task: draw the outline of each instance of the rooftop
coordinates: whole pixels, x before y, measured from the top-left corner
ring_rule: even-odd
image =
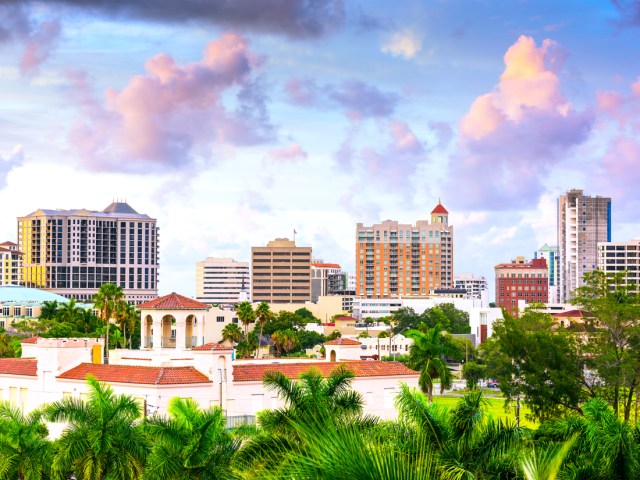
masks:
[[[449,213],[446,209],[441,203],[440,200],[439,201],[435,208],[433,209],[431,213],[434,214],[447,214]]]
[[[68,303],[69,299],[66,298],[48,291],[25,287],[17,285],[6,285],[4,286],[0,286],[0,303],[15,302],[19,302],[40,304],[46,301],[56,301],[59,303]]]
[[[61,379],[86,380],[87,375],[92,375],[99,381],[111,383],[143,384],[152,385],[172,385],[193,384],[212,383],[207,377],[193,367],[159,367],[147,366],[113,365],[83,363],[78,366],[67,371],[57,377]]]
[[[420,373],[410,369],[400,362],[391,362],[369,361],[363,361],[329,362],[324,362],[281,364],[276,363],[268,364],[256,364],[234,365],[233,370],[234,382],[255,381],[262,381],[264,374],[268,371],[278,371],[283,373],[287,378],[296,379],[302,374],[313,368],[319,370],[323,377],[328,377],[330,373],[340,365],[344,365],[353,372],[356,377],[402,376],[416,376]]]
[[[325,343],[325,345],[347,345],[351,346],[360,345],[362,343],[352,339],[340,337]]]
[[[20,375],[27,376],[37,376],[37,360],[33,358],[0,358],[0,374]]]
[[[210,306],[208,304],[202,303],[174,292],[173,293],[157,298],[141,304],[137,305],[137,310],[209,310]]]
[[[208,343],[203,345],[195,347],[190,350],[194,351],[232,351],[233,347],[221,344],[213,343]]]

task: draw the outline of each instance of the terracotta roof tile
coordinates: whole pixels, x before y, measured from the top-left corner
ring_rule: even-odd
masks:
[[[37,376],[37,360],[33,358],[0,358],[0,374],[20,375],[29,376]]]
[[[439,202],[436,206],[432,211],[431,213],[434,214],[447,214],[449,213],[443,205]]]
[[[61,374],[57,378],[64,379],[85,380],[87,375],[91,375],[100,381],[111,383],[143,384],[152,385],[172,385],[212,383],[207,377],[193,367],[165,367],[118,365],[109,365],[84,363]]]
[[[36,344],[38,340],[41,337],[34,336],[29,338],[21,340],[21,343],[34,344]]]
[[[281,371],[287,378],[295,379],[312,368],[319,369],[323,377],[327,377],[339,365],[344,365],[348,368],[358,377],[399,376],[417,376],[419,373],[410,369],[400,362],[387,362],[363,360],[359,361],[335,362],[320,362],[288,364],[284,363],[280,364],[251,364],[239,365],[237,364],[233,366],[233,376],[235,382],[256,381],[261,381],[267,371]]]
[[[344,321],[359,321],[354,317],[344,315],[346,316],[340,316],[335,318],[335,320]]]
[[[209,343],[190,349],[193,351],[229,351],[233,350],[233,348],[229,346],[219,344],[215,343]]]
[[[331,263],[312,263],[311,266],[317,268],[324,268],[341,269],[341,267],[339,264]]]
[[[585,317],[584,313],[580,310],[575,309],[573,310],[566,311],[562,312],[554,313],[551,315],[554,317]]]
[[[355,340],[347,338],[342,338],[340,337],[328,342],[325,342],[325,345],[361,345],[361,342],[359,342]]]
[[[174,292],[168,295],[163,296],[141,304],[136,307],[140,310],[147,310],[151,309],[162,310],[209,310],[209,305],[197,301]]]

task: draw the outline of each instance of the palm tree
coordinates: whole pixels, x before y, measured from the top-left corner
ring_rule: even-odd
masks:
[[[227,479],[236,478],[230,467],[232,458],[239,446],[238,442],[233,440],[226,430],[226,423],[221,408],[216,406],[200,411],[197,402],[191,399],[176,398],[170,400],[168,410],[170,418],[155,416],[145,421],[142,427],[153,446],[144,473],[145,480],[184,479]]]
[[[400,392],[396,398],[396,403],[402,423],[408,429],[401,435],[423,437],[431,451],[436,452],[440,473],[437,478],[449,479],[478,478],[516,478],[518,465],[517,466],[518,452],[522,445],[524,430],[512,424],[485,418],[483,397],[481,391],[474,391],[461,398],[453,410],[449,411],[438,404],[429,401],[424,393],[402,384]]]
[[[41,308],[40,317],[38,317],[42,320],[47,320],[54,319],[57,315],[59,306],[58,302],[54,300],[55,301],[44,301]]]
[[[42,420],[43,416],[42,411],[36,410],[27,415],[23,414],[19,408],[12,406],[7,402],[1,402],[0,407],[0,479],[5,480],[15,479],[26,480],[38,480],[42,478],[47,478],[50,465],[51,445],[47,439],[48,431]]]
[[[263,301],[257,307],[255,312],[256,320],[260,325],[260,333],[258,339],[258,348],[257,352],[261,351],[260,350],[260,346],[262,342],[262,335],[264,326],[273,316],[268,303]]]
[[[70,323],[75,325],[79,316],[82,315],[82,310],[76,303],[75,299],[71,298],[68,302],[63,303],[59,306],[58,311],[57,317],[60,322]]]
[[[229,340],[231,342],[236,343],[240,341],[242,337],[242,332],[240,328],[235,323],[230,323],[225,326],[222,330],[222,337],[223,341]]]
[[[131,337],[135,328],[135,322],[139,320],[139,312],[135,306],[122,301],[117,303],[114,314],[116,322],[122,331],[125,345],[127,344],[127,338],[126,334],[128,326],[130,332],[129,339],[129,346],[131,343]]]
[[[112,388],[99,382],[93,376],[87,376],[89,391],[88,401],[83,401],[77,398],[67,397],[46,407],[45,411],[48,421],[69,423],[58,442],[52,465],[55,474],[68,476],[73,475],[84,480],[96,480],[114,478],[126,480],[138,478],[142,473],[148,450],[147,441],[136,422],[142,414],[139,404],[131,396],[114,394]]]
[[[255,313],[252,306],[250,302],[246,301],[242,301],[236,305],[236,311],[238,318],[244,327],[244,334],[246,339],[248,336],[248,325],[255,320]]]
[[[519,463],[526,480],[555,480],[559,475],[565,459],[571,448],[577,439],[577,435],[558,447],[554,446],[548,447],[540,453],[536,453],[535,447],[527,454],[522,456]]]
[[[412,338],[414,342],[410,350],[408,365],[409,367],[420,371],[419,384],[423,392],[428,393],[429,403],[433,398],[433,379],[440,379],[441,393],[446,389],[451,388],[452,377],[451,372],[444,359],[444,356],[457,357],[459,352],[450,341],[448,337],[444,335],[439,325],[424,332],[416,330],[411,330],[407,331],[406,336]]]
[[[282,352],[283,345],[285,340],[284,331],[277,331],[271,334],[271,341],[276,350],[276,354],[279,358],[281,356]]]
[[[99,315],[106,326],[105,353],[106,362],[108,363],[109,351],[109,324],[111,319],[117,310],[118,304],[124,301],[125,297],[122,287],[111,283],[108,283],[101,285],[97,293],[92,300],[95,306],[100,311]]]
[[[282,341],[282,346],[287,354],[297,346],[299,345],[299,337],[296,331],[292,329],[287,329],[282,332],[283,336]]]
[[[350,388],[354,373],[345,366],[341,365],[332,371],[325,380],[318,369],[312,368],[295,380],[290,379],[279,371],[266,371],[262,382],[267,390],[276,392],[279,397],[286,403],[286,407],[273,410],[266,410],[258,413],[258,418],[261,426],[267,430],[276,431],[288,431],[291,421],[299,421],[310,422],[322,420],[328,416],[334,418],[355,418],[361,415],[364,403],[362,396]]]

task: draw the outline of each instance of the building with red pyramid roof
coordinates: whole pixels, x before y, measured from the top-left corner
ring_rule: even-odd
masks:
[[[449,225],[448,218],[449,213],[440,200],[431,212],[431,220],[419,220],[414,224],[401,224],[395,220],[386,220],[368,227],[359,222],[356,227],[356,295],[368,298],[383,298],[409,296],[427,296],[437,289],[453,288],[454,249],[453,244],[453,226]]]

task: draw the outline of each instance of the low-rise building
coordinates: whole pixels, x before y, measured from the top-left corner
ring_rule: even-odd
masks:
[[[495,266],[495,293],[497,306],[503,308],[513,315],[518,315],[518,301],[523,299],[525,303],[547,303],[549,299],[547,260],[543,258],[533,259],[529,262],[525,261],[524,257],[518,257],[510,263],[503,263]]]
[[[617,273],[624,272],[623,283],[637,293],[640,293],[640,239],[636,239],[623,242],[599,242],[597,248],[597,253],[598,269],[606,273]]]
[[[22,284],[23,253],[15,242],[7,241],[0,244],[0,286],[7,285],[18,285]]]

